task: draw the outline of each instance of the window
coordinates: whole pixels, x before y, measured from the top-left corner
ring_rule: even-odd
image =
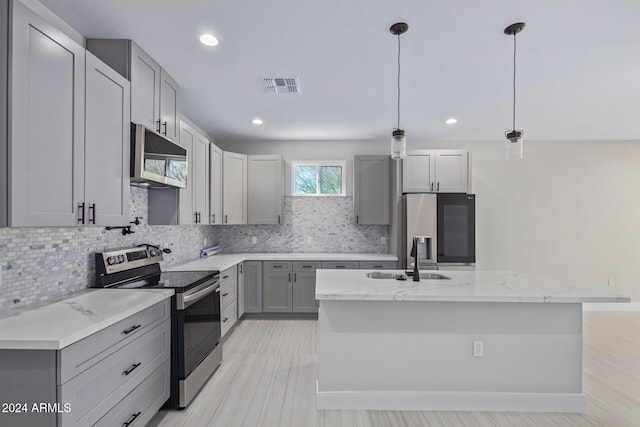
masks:
[[[346,161],[292,161],[292,196],[345,196],[345,189]]]

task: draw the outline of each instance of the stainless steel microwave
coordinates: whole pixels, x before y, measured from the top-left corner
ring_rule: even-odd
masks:
[[[140,124],[131,123],[131,168],[130,181],[131,185],[149,188],[187,188],[187,150],[166,138]]]

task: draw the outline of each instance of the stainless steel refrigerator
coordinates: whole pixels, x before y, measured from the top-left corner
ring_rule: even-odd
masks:
[[[413,258],[409,256],[414,237],[418,239],[417,257],[419,269],[436,269],[438,264],[457,264],[466,265],[475,263],[475,195],[460,193],[417,193],[403,195],[404,221],[403,267],[408,268],[413,268]]]

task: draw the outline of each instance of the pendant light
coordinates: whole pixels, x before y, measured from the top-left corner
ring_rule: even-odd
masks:
[[[391,158],[397,160],[406,158],[406,140],[405,131],[400,128],[400,35],[405,33],[408,29],[408,24],[400,22],[393,24],[390,28],[390,32],[398,37],[398,47],[397,74],[398,78],[397,83],[397,127],[393,129],[391,141]]]
[[[504,132],[507,139],[506,144],[506,154],[507,160],[512,160],[523,159],[523,130],[516,130],[516,53],[517,49],[516,40],[516,35],[524,29],[526,23],[519,22],[510,25],[503,30],[505,34],[513,36],[513,113],[512,130]]]

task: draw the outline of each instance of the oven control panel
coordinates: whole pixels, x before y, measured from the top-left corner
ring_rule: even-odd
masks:
[[[100,253],[96,253],[96,270],[101,273],[110,274],[160,262],[163,260],[162,251],[158,248],[148,245],[144,245],[141,247],[129,248],[125,249],[115,250]]]

